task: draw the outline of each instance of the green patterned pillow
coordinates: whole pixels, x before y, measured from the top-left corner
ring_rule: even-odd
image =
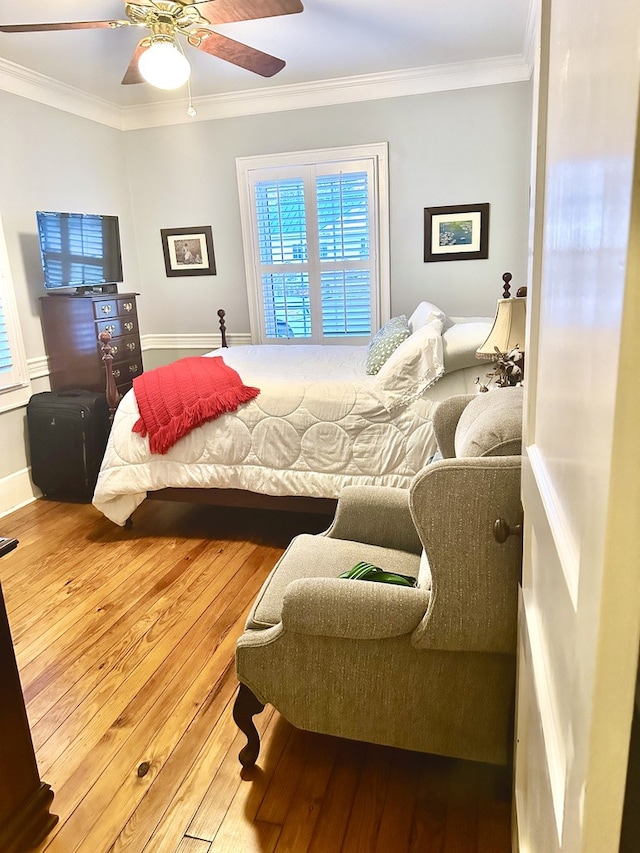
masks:
[[[411,333],[407,318],[404,314],[389,320],[383,326],[374,336],[369,345],[366,367],[366,373],[372,375],[377,373],[392,353]]]

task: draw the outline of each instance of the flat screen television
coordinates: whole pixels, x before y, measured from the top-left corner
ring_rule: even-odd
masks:
[[[116,284],[123,281],[118,216],[36,211],[42,267],[44,275],[44,285],[47,291],[75,289],[79,292],[86,291],[117,290]]]

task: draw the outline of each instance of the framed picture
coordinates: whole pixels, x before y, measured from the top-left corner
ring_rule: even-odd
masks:
[[[424,262],[481,259],[488,259],[489,213],[490,203],[424,208]]]
[[[212,230],[210,226],[161,229],[161,233],[166,273],[167,277],[203,275],[215,275],[216,271],[212,235]]]

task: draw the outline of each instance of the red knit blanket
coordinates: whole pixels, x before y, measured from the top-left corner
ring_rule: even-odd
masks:
[[[225,413],[236,410],[240,404],[250,401],[260,393],[258,388],[245,386],[237,372],[225,364],[221,356],[209,357],[190,357],[181,359],[171,364],[145,372],[132,381],[141,418],[133,425],[133,431],[144,437],[149,435],[150,452],[164,454],[180,439],[196,427]]]

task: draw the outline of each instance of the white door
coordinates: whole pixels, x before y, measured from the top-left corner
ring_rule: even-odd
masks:
[[[640,3],[635,0],[542,0],[537,162],[529,287],[523,500],[525,514],[524,559],[520,622],[514,832],[521,853],[617,853],[640,632],[640,201],[638,138],[638,101],[640,89]]]

